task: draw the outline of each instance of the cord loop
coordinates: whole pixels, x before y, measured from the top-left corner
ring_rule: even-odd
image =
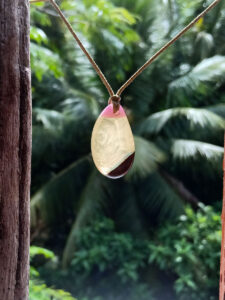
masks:
[[[108,99],[108,104],[113,104],[113,112],[115,113],[119,110],[121,98],[120,96],[115,94],[115,95],[110,96],[109,101]]]

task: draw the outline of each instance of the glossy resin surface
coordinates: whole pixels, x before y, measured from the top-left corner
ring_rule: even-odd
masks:
[[[124,176],[128,171],[131,166],[132,166],[135,154],[135,148],[133,136],[128,120],[124,111],[121,105],[119,109],[115,114],[113,111],[113,105],[111,104],[104,109],[97,120],[93,129],[91,141],[91,146],[93,159],[96,166],[99,171],[104,175],[110,178],[118,178]]]

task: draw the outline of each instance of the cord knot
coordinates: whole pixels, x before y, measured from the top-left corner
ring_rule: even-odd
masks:
[[[120,105],[121,97],[117,95],[112,95],[109,99],[108,104],[113,104],[113,112],[116,113],[119,109]]]

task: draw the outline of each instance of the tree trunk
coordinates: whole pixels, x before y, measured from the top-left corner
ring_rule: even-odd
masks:
[[[221,249],[220,268],[220,283],[219,296],[219,300],[224,300],[225,298],[225,133],[224,135],[224,150],[223,169],[223,193],[222,212],[221,218],[222,226],[222,230]]]
[[[30,177],[31,135],[31,108],[30,85],[29,41],[29,5],[28,0],[0,0],[0,300],[25,300],[28,298],[29,246],[29,199]]]

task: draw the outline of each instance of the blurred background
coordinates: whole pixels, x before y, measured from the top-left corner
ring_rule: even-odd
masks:
[[[221,232],[223,135],[225,124],[225,5],[223,0],[211,12],[157,59],[125,92],[122,98],[122,104],[126,112],[135,136],[136,154],[133,167],[124,179],[111,180],[104,177],[95,169],[90,152],[90,139],[94,122],[103,108],[107,105],[108,95],[102,83],[50,4],[31,4],[31,50],[33,109],[33,142],[31,202],[31,265],[30,300],[193,300],[218,300],[220,244]],[[63,0],[58,2],[83,42],[103,71],[115,91],[157,50],[206,7],[211,1],[195,0]]]

